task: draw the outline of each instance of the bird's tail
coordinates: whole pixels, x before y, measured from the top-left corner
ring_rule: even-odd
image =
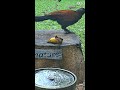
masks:
[[[35,22],[39,22],[42,21],[50,19],[49,18],[49,16],[35,16]]]

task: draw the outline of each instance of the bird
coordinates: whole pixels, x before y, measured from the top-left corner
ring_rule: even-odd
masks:
[[[59,2],[61,2],[61,0],[57,0]],[[57,1],[55,0],[53,0],[55,1]]]
[[[47,43],[58,44],[62,44],[63,41],[64,40],[56,35],[55,37],[50,38],[47,42]]]
[[[61,0],[58,0],[58,2],[61,2]]]
[[[67,29],[67,27],[74,24],[80,20],[84,14],[85,12],[85,8],[80,8],[75,11],[73,10],[60,10],[52,12],[42,16],[35,16],[35,22],[40,22],[46,20],[50,20],[57,21],[57,23],[61,25],[61,27],[65,32],[66,34],[73,33]]]

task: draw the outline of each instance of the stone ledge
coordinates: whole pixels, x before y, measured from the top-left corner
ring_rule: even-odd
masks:
[[[80,41],[79,36],[76,35],[72,33],[70,34],[64,34],[66,33],[62,30],[35,30],[35,45],[38,46],[56,46],[56,44],[51,44],[46,42],[50,39],[50,38],[56,36],[57,35],[59,37],[63,38],[63,44],[62,42],[61,46],[76,45],[80,45]]]

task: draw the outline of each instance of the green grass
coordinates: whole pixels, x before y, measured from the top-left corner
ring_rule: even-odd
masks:
[[[81,7],[85,7],[85,0],[61,0],[61,2],[59,2],[56,0],[35,0],[35,16],[36,16],[44,15],[44,13],[46,14],[51,12],[54,11],[58,10],[62,10],[71,9],[68,7],[75,7],[70,10],[76,10],[80,8]],[[85,60],[85,15],[83,15],[83,17],[76,23],[75,24],[68,27],[67,27],[70,31],[75,32],[75,34],[79,36],[81,41],[81,45],[83,53],[84,58]],[[49,20],[45,20],[47,21],[39,22],[35,22],[35,30],[52,30],[52,29],[56,30],[60,30],[61,28],[61,27],[57,22]],[[78,3],[79,1],[79,5]],[[57,5],[59,6],[56,6]]]

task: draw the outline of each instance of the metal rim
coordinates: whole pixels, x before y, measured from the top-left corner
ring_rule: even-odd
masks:
[[[43,86],[40,86],[36,84],[35,83],[35,87],[39,88],[48,89],[60,89],[68,87],[74,85],[76,83],[77,79],[76,75],[70,71],[64,69],[58,68],[37,68],[39,69],[35,69],[35,73],[37,73],[37,71],[44,70],[60,70],[66,72],[70,74],[74,77],[74,81],[68,85],[62,87],[58,87],[52,88],[53,87],[49,88]]]

